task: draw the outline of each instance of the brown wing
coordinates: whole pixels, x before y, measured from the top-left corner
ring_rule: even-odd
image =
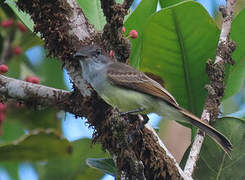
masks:
[[[172,95],[158,83],[147,76],[143,73],[137,70],[132,67],[122,63],[114,63],[110,65],[109,65],[107,73],[108,78],[113,84],[127,88],[133,89],[133,90],[142,92],[162,99],[168,103],[176,107],[179,107],[178,104]]]

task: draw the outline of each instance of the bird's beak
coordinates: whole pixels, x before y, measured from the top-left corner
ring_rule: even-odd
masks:
[[[78,57],[83,58],[87,57],[88,56],[84,53],[80,52],[76,52],[74,55],[75,58],[80,58]]]

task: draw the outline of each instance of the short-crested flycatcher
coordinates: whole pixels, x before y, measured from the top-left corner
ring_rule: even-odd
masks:
[[[138,109],[144,109],[143,113],[155,112],[163,117],[163,119],[187,122],[199,128],[215,140],[230,157],[231,155],[232,145],[228,139],[210,125],[203,122],[197,117],[191,113],[179,106],[174,97],[158,83],[139,71],[128,65],[114,61],[99,48],[95,46],[86,46],[74,54],[79,60],[82,67],[82,73],[83,77],[107,103],[123,112]]]

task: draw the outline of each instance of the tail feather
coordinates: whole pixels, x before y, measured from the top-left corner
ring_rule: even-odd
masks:
[[[220,146],[228,155],[231,159],[232,146],[231,142],[222,134],[214,128],[208,124],[207,124],[203,122],[197,117],[194,115],[190,113],[185,110],[179,110],[181,111],[183,115],[187,116],[190,121],[190,123],[197,127],[209,135],[212,139],[216,141]]]

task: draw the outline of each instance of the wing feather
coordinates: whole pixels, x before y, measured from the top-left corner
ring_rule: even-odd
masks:
[[[107,74],[108,79],[114,84],[120,86],[131,89],[156,97],[160,98],[167,102],[167,103],[172,105],[175,107],[179,107],[178,103],[176,101],[172,95],[158,83],[147,76],[143,73],[137,70],[132,67],[122,63],[114,63],[110,65],[109,65],[108,69]]]

